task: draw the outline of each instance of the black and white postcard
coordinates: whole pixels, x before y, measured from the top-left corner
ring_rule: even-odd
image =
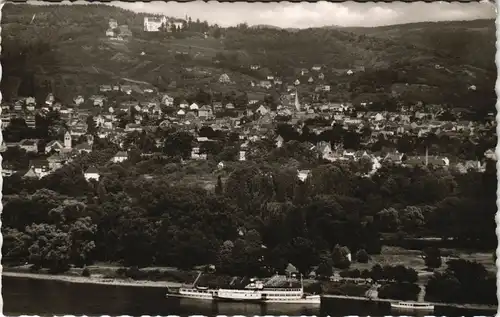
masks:
[[[5,315],[167,316],[216,315],[367,316],[493,316],[497,310],[497,241],[495,216],[497,211],[496,48],[495,5],[487,2],[368,2],[161,2],[4,2],[1,17],[1,138],[2,210],[1,214],[3,311]]]

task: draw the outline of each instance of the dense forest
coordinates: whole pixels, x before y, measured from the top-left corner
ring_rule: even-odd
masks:
[[[315,162],[309,178],[303,183],[297,180],[296,161],[301,155],[289,156],[284,148],[274,151],[275,159],[260,163],[245,162],[235,163],[230,171],[226,171],[225,182],[220,177],[214,192],[191,186],[175,185],[173,174],[217,173],[214,162],[182,167],[176,160],[159,157],[146,159],[135,153],[129,161],[116,165],[107,163],[117,149],[102,143],[102,148],[40,180],[25,180],[16,175],[4,179],[4,258],[30,261],[43,266],[51,266],[50,257],[56,257],[58,263],[90,263],[94,261],[122,261],[128,265],[171,265],[187,268],[200,264],[217,263],[223,244],[229,241],[248,252],[245,256],[246,262],[257,261],[263,251],[270,266],[279,269],[289,261],[305,272],[318,263],[320,253],[330,250],[337,244],[348,247],[353,253],[363,248],[369,253],[381,252],[381,234],[389,232],[417,235],[421,234],[455,239],[458,244],[492,247],[496,244],[494,215],[496,211],[495,200],[496,177],[494,163],[488,163],[486,173],[456,174],[447,170],[419,168],[411,169],[395,166],[382,167],[372,178],[358,176],[362,166],[338,164],[321,165],[321,161]],[[71,247],[60,249],[57,239],[44,246],[44,250],[34,249],[42,237],[40,226],[44,226],[45,240],[64,238],[70,244],[91,244],[85,251]],[[82,171],[92,165],[99,166],[102,176],[98,183],[86,183]],[[187,137],[175,132],[164,144],[167,149],[181,148]],[[257,241],[266,246],[267,253],[259,248],[253,251],[243,246]],[[76,225],[84,227],[71,229]]]

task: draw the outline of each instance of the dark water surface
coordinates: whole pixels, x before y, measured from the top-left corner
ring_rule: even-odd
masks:
[[[265,305],[233,303],[217,303],[195,300],[165,297],[166,290],[162,288],[154,288],[71,283],[60,281],[31,279],[19,277],[4,277],[2,279],[2,294],[4,301],[4,315],[11,316],[24,314],[33,315],[51,316],[55,314],[90,315],[94,316],[107,315],[129,315],[133,316],[148,315],[179,315],[183,316],[194,315],[204,315],[208,316],[223,315],[243,315],[247,316],[264,315],[288,315],[344,316],[348,315],[369,316],[376,316],[391,315],[390,309],[387,303],[361,302],[349,300],[324,299],[320,307],[295,304],[269,304]],[[470,315],[484,315],[494,316],[495,312],[486,312],[444,309],[438,308],[434,315]]]

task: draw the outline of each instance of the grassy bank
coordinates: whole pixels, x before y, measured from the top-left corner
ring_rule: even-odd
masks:
[[[64,274],[66,275],[52,275],[44,273],[31,273],[25,272],[5,271],[1,272],[3,276],[35,279],[50,280],[74,283],[96,284],[105,285],[130,286],[149,287],[157,287],[162,288],[173,287],[177,287],[181,285],[180,283],[163,281],[150,281],[126,279],[113,279],[98,275],[87,277]]]

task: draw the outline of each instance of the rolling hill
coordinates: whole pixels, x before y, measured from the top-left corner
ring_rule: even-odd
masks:
[[[496,75],[494,57],[495,21],[485,20],[462,22],[420,23],[374,28],[320,28],[290,31],[267,26],[222,29],[223,39],[207,38],[197,32],[186,32],[183,36],[174,38],[161,34],[150,34],[142,31],[143,15],[115,7],[102,5],[66,6],[38,6],[5,4],[2,24],[2,63],[4,70],[2,89],[6,98],[18,94],[44,94],[46,90],[55,89],[64,101],[77,93],[95,93],[97,85],[119,81],[124,78],[151,83],[162,90],[172,87],[179,89],[196,89],[196,86],[215,85],[220,74],[226,73],[239,85],[230,89],[249,90],[248,81],[263,78],[263,72],[253,72],[248,69],[251,64],[258,64],[271,73],[276,73],[289,82],[296,79],[298,69],[322,64],[331,84],[351,86],[349,92],[354,99],[360,92],[359,86],[369,91],[371,86],[381,86],[388,94],[393,84],[411,84],[435,87],[442,92],[436,102],[451,97],[459,99],[461,93],[466,93],[469,85],[475,85],[491,99]],[[125,42],[111,40],[104,35],[110,18],[128,25],[134,36]],[[347,69],[362,65],[367,71],[349,77],[329,74],[332,69]]]

